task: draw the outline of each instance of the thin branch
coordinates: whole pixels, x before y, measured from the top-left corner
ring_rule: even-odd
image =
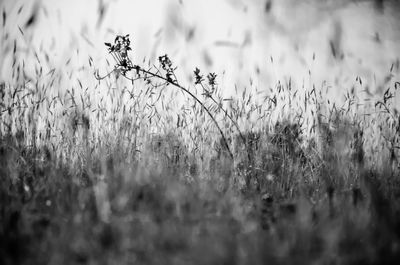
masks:
[[[159,74],[154,73],[146,70],[137,65],[134,65],[133,68],[134,69],[138,72],[138,71],[163,80],[172,85],[180,89],[186,93],[191,97],[198,103],[199,103],[201,107],[205,110],[212,120],[217,128],[222,138],[231,158],[233,159],[233,154],[230,149],[226,138],[222,130],[212,114],[209,109],[205,106],[203,102],[202,102],[192,93],[187,89],[180,85],[178,84],[176,80],[169,80]]]

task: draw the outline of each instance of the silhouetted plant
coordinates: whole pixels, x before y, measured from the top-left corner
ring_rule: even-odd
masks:
[[[197,102],[205,111],[214,123],[220,134],[231,158],[233,158],[233,154],[230,149],[227,139],[216,119],[212,113],[210,107],[207,107],[199,98],[178,82],[178,80],[175,74],[177,67],[175,67],[167,54],[163,55],[158,58],[159,63],[159,67],[154,66],[147,69],[133,63],[129,57],[128,53],[131,49],[130,44],[129,35],[122,36],[118,35],[115,39],[113,44],[109,43],[105,43],[116,64],[113,70],[101,78],[96,71],[96,78],[100,80],[104,79],[114,72],[118,72],[125,78],[133,82],[140,79],[145,80],[147,85],[154,88],[171,85],[180,89]],[[216,73],[211,73],[207,75],[208,84],[211,88],[211,91],[206,89],[203,84],[204,78],[200,75],[200,71],[197,67],[194,72],[195,76],[195,84],[198,84],[202,85],[206,96],[213,99],[213,100],[218,106],[221,109],[228,115],[226,111],[223,109],[222,105],[217,103],[212,96],[213,92],[215,91],[216,81]],[[162,81],[162,83],[152,83],[152,77]],[[135,78],[128,77],[126,73],[133,71]],[[235,122],[234,123],[241,135],[239,128]],[[228,117],[233,121],[233,120],[229,115]]]

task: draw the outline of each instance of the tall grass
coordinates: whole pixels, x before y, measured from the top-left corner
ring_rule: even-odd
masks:
[[[18,48],[13,48],[13,81],[0,83],[0,104],[0,264],[255,264],[396,264],[400,251],[399,230],[399,161],[400,115],[396,105],[400,83],[390,79],[385,85],[388,89],[376,98],[363,99],[360,95],[365,88],[359,77],[341,101],[334,101],[326,97],[327,84],[298,88],[291,83],[278,82],[273,88],[257,92],[245,89],[232,98],[223,98],[215,74],[208,74],[206,82],[197,68],[193,75],[199,92],[193,85],[184,86],[178,82],[173,64],[166,55],[159,58],[160,67],[144,61],[147,66],[134,65],[128,60],[126,48],[115,53],[115,45],[128,39],[117,39],[114,45],[106,44],[117,65],[104,77],[96,76],[99,81],[93,88],[86,87],[78,78],[72,87],[63,90],[63,78],[56,68],[46,72],[37,55],[35,77],[28,77]],[[106,94],[97,91],[107,85]],[[167,90],[172,86],[179,90]]]

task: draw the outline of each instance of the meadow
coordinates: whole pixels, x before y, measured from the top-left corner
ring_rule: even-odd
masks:
[[[0,81],[0,264],[343,264],[397,264],[400,257],[400,114],[398,108],[400,83],[396,79],[399,69],[398,61],[392,65],[385,80],[373,94],[360,77],[355,76],[353,85],[336,102],[329,94],[332,84],[314,84],[310,75],[310,81],[302,86],[294,86],[290,80],[266,85],[258,90],[242,89],[232,97],[224,98],[218,75],[194,69],[191,83],[181,83],[175,74],[178,67],[168,55],[161,55],[156,63],[145,60],[140,64],[133,64],[129,58],[130,46],[129,36],[118,36],[114,41],[105,43],[104,56],[111,70],[102,76],[90,56],[81,71],[93,80],[93,87],[87,87],[77,77],[71,86],[64,84],[63,73],[75,77],[68,60],[60,70],[45,68],[46,52],[32,54],[25,58],[16,41],[8,40],[2,52],[12,57],[11,81]],[[25,70],[25,59],[35,66],[32,71]]]

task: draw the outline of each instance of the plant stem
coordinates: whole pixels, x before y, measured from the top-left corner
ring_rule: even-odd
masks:
[[[141,72],[160,79],[166,81],[167,83],[172,85],[182,90],[190,96],[198,103],[199,103],[201,107],[205,110],[212,120],[217,128],[222,138],[231,158],[233,159],[233,154],[230,149],[226,138],[221,128],[210,111],[209,110],[196,96],[187,89],[175,82],[164,77],[159,74],[154,73],[146,70],[135,64],[132,68],[138,72]]]

